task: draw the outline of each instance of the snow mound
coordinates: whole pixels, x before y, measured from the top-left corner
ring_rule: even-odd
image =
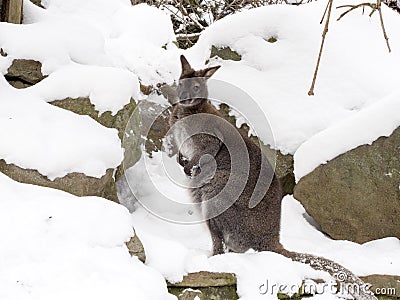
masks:
[[[119,1],[89,0],[83,4],[79,1],[67,1],[50,0],[42,2],[47,9],[40,9],[29,1],[24,1],[24,25],[0,23],[0,43],[5,52],[9,54],[7,58],[0,58],[1,72],[6,73],[4,59],[9,64],[11,60],[17,58],[32,59],[42,62],[44,74],[49,74],[73,62],[77,64],[116,67],[130,71],[137,75],[145,85],[167,82],[171,83],[179,74],[179,68],[178,59],[180,51],[173,43],[175,39],[172,23],[168,15],[162,11],[144,4],[132,6],[129,0]]]
[[[294,156],[294,170],[297,182],[302,177],[313,171],[316,167],[329,161],[341,154],[365,144],[371,144],[377,139],[382,136],[390,136],[393,131],[400,126],[400,120],[399,116],[400,108],[400,90],[373,104],[341,122],[339,122],[312,137],[300,146]]]
[[[87,116],[81,116],[46,103],[28,91],[14,89],[5,81],[4,77],[0,75],[0,87],[1,91],[0,98],[0,138],[2,142],[0,146],[0,157],[8,163],[12,163],[24,168],[37,170],[51,180],[75,172],[83,173],[90,176],[99,178],[105,174],[107,169],[117,167],[123,159],[123,153],[117,130],[106,128]]]
[[[63,67],[51,74],[45,79],[30,88],[26,89],[27,92],[38,96],[46,101],[50,101],[59,100],[67,98],[89,97],[91,102],[99,112],[101,114],[107,111],[111,111],[114,115],[125,105],[129,103],[131,98],[135,99],[139,99],[140,95],[140,89],[137,76],[126,70],[111,67],[91,66],[84,66],[77,64],[72,64],[67,66]]]
[[[0,201],[0,232],[2,239],[2,246],[0,250],[0,259],[1,263],[0,276],[1,286],[0,299],[39,299],[43,300],[56,299],[175,299],[167,291],[164,279],[155,271],[145,266],[135,257],[131,258],[125,244],[133,234],[131,217],[125,208],[110,201],[96,197],[77,197],[58,190],[18,183],[0,173],[1,196]]]
[[[8,59],[17,58],[38,60],[43,63],[43,72],[47,74],[52,72],[61,66],[74,62],[84,64],[110,65],[104,51],[105,43],[104,37],[92,26],[82,21],[72,17],[72,20],[68,20],[54,17],[55,18],[46,18],[38,23],[20,25],[5,23],[0,23],[0,43],[5,52],[9,54]]]
[[[262,140],[285,153],[294,153],[301,144],[317,133],[365,108],[391,94],[398,85],[400,56],[400,19],[397,13],[386,7],[382,7],[387,31],[390,38],[392,52],[388,53],[383,37],[378,14],[374,14],[370,19],[367,14],[362,15],[360,11],[351,13],[339,21],[334,21],[343,10],[333,9],[328,33],[316,85],[315,96],[311,97],[307,95],[311,82],[320,44],[323,27],[319,22],[325,8],[326,2],[315,1],[301,6],[275,5],[245,11],[219,20],[206,29],[194,46],[186,51],[188,59],[196,67],[202,67],[205,61],[209,58],[211,46],[228,47],[242,55],[241,61],[211,60],[212,64],[219,64],[223,66],[215,75],[215,79],[226,81],[244,90],[257,102],[261,109],[255,108],[250,120],[258,128],[265,127],[261,114],[265,114],[272,128],[274,139],[265,131],[259,133]],[[223,100],[229,104],[236,104],[241,99],[233,99],[228,95]],[[244,110],[250,103],[243,101],[242,107],[236,107]],[[275,43],[270,38],[276,39]]]

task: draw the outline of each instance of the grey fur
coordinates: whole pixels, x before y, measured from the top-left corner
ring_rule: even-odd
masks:
[[[213,255],[221,254],[228,250],[241,253],[251,249],[258,251],[272,251],[281,254],[294,260],[308,264],[315,269],[325,271],[335,277],[341,274],[346,274],[346,282],[364,284],[360,279],[345,268],[330,260],[312,255],[293,252],[284,249],[280,242],[280,227],[282,192],[281,187],[272,167],[258,146],[244,134],[229,123],[223,121],[223,116],[213,107],[208,99],[207,80],[219,67],[215,67],[194,71],[184,56],[181,56],[182,72],[177,91],[180,102],[174,103],[170,121],[176,142],[180,147],[178,155],[178,163],[184,167],[184,172],[191,178],[193,186],[191,193],[194,200],[202,204],[202,210],[212,237],[213,245]],[[353,297],[357,299],[377,299],[365,290],[359,293],[353,293]],[[196,115],[202,116],[194,122],[186,119]],[[234,189],[223,189],[229,182]],[[220,214],[215,214],[224,207],[229,207]],[[236,163],[238,156],[247,157]],[[196,132],[201,133],[191,135]]]

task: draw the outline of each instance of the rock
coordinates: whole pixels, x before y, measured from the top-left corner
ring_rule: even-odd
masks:
[[[269,145],[265,145],[262,143],[260,143],[262,150],[271,161],[275,161],[275,172],[280,182],[282,187],[283,195],[292,194],[294,189],[295,183],[294,168],[293,163],[294,165],[293,156],[290,154],[283,155],[279,150],[272,149]]]
[[[142,135],[146,137],[145,145],[145,149],[151,158],[152,152],[157,152],[162,150],[163,142],[164,137],[166,136],[170,127],[169,124],[169,118],[171,111],[170,107],[167,107],[153,102],[147,101],[141,101],[140,105],[140,109],[141,121],[145,128],[150,128],[149,132],[142,132]]]
[[[49,103],[53,105],[73,112],[80,115],[87,115],[99,123],[106,127],[111,128],[115,128],[118,130],[118,134],[121,139],[124,135],[125,129],[129,119],[136,107],[136,103],[133,99],[114,115],[112,115],[110,111],[104,112],[101,116],[92,103],[91,103],[89,98],[85,97],[80,97],[78,98],[68,98],[60,100],[54,100]]]
[[[108,169],[105,175],[100,178],[91,177],[80,173],[71,173],[64,177],[55,179],[53,182],[37,171],[24,169],[12,164],[6,164],[4,160],[0,162],[0,171],[17,181],[27,183],[64,190],[78,196],[98,196],[118,202],[114,177],[115,169]],[[130,103],[124,106],[116,115],[112,115],[111,112],[106,112],[101,115],[95,109],[88,98],[78,98],[76,99],[68,98],[66,99],[53,101],[51,104],[74,112],[83,115],[88,115],[104,126],[117,129],[121,140],[124,135],[126,125],[136,107],[135,101],[131,99]],[[10,84],[17,88],[24,88],[36,84],[45,78],[41,71],[42,66],[40,62],[32,60],[16,59],[9,68],[6,77]],[[140,147],[140,134],[131,136],[132,143],[126,143],[129,147],[126,152],[132,164],[138,160],[141,154]],[[119,168],[115,175],[117,178],[122,172],[122,168]]]
[[[199,39],[201,32],[192,32],[193,35],[187,34],[189,35],[177,36],[176,42],[171,42],[174,44],[179,48],[182,49],[187,49],[191,47],[195,44],[196,44]]]
[[[45,176],[41,174],[36,170],[30,170],[24,169],[12,164],[6,164],[4,160],[0,160],[0,172],[4,173],[16,181],[59,189],[73,194],[79,196],[99,196],[119,203],[115,182],[123,172],[122,165],[116,169],[108,169],[105,175],[100,178],[91,177],[81,173],[72,173],[52,181]],[[136,103],[133,99],[113,116],[110,111],[99,115],[99,113],[90,102],[89,98],[78,98],[76,99],[68,98],[61,100],[54,100],[51,104],[71,111],[83,115],[87,115],[106,127],[117,129],[120,139],[125,138],[125,155],[124,160],[125,166],[131,166],[139,160],[141,153],[140,146],[141,140],[139,127],[137,126],[136,133],[127,136],[125,132],[125,128],[132,114],[136,107]],[[8,73],[21,77],[17,71],[20,67],[10,68]],[[29,81],[34,82],[33,78],[38,78],[38,75],[32,75]],[[33,70],[27,74],[34,74]],[[28,79],[24,77],[26,82]]]
[[[100,178],[91,177],[81,173],[71,173],[61,178],[57,178],[53,181],[50,180],[45,176],[41,174],[36,170],[21,168],[13,164],[7,164],[4,160],[0,160],[0,172],[19,182],[53,188],[65,191],[78,196],[99,196],[113,201],[118,202],[114,179],[113,175],[115,170],[111,169],[108,169],[105,175]]]
[[[212,286],[214,287],[223,286],[227,286],[236,285],[237,281],[235,274],[231,273],[216,273],[204,271],[199,271],[201,272],[190,273],[184,277],[182,281],[177,283],[169,283],[169,286],[182,287],[208,287]]]
[[[370,275],[368,276],[360,277],[364,282],[372,284],[372,287],[369,289],[377,296],[384,296],[389,297],[400,298],[400,276],[388,275]]]
[[[178,300],[206,300],[203,293],[199,290],[194,290],[189,288],[184,290],[183,289],[182,293],[178,295]]]
[[[7,73],[5,77],[10,84],[17,88],[23,88],[34,85],[44,79],[46,76],[43,75],[41,71],[42,65],[40,62],[34,60],[18,59],[14,59],[10,67],[8,68]]]
[[[38,6],[42,8],[44,8],[41,3],[41,0],[30,0],[31,2]]]
[[[145,95],[149,95],[154,91],[154,87],[151,85],[145,85],[141,83],[140,84],[140,91]]]
[[[212,46],[211,51],[210,58],[217,56],[223,59],[223,60],[227,60],[240,61],[241,59],[241,55],[236,52],[229,47],[225,47],[217,48],[216,46]]]
[[[204,295],[204,299],[221,300],[234,300],[239,298],[236,292],[236,286],[237,280],[235,274],[229,273],[216,273],[201,271],[202,272],[191,273],[185,276],[181,282],[177,283],[173,283],[167,282],[168,289],[171,294],[178,296],[180,300],[179,295],[183,293],[184,290],[189,289],[199,290]]]
[[[116,190],[115,182],[119,180],[123,174],[124,170],[134,165],[140,158],[141,154],[141,150],[140,146],[142,142],[141,134],[139,125],[141,121],[140,116],[138,112],[136,103],[133,99],[114,115],[109,111],[100,114],[95,108],[95,106],[91,103],[89,98],[81,97],[79,98],[68,98],[59,100],[55,100],[49,103],[51,104],[81,115],[87,115],[104,126],[110,128],[114,128],[118,130],[118,135],[124,148],[124,160],[115,172],[115,180],[113,190]]]
[[[144,263],[146,259],[146,257],[143,245],[137,235],[135,234],[126,244],[128,249],[131,256],[137,256],[139,260],[143,262]]]
[[[141,151],[140,147],[141,141],[139,123],[140,122],[138,114],[132,115],[136,108],[136,103],[133,99],[114,115],[112,115],[110,111],[108,111],[100,115],[93,104],[90,103],[90,98],[68,98],[60,100],[55,100],[50,103],[61,108],[66,109],[81,115],[87,115],[104,126],[110,128],[117,128],[120,140],[124,140],[123,145],[125,149],[124,162],[125,169],[132,166],[138,161],[141,155]],[[117,170],[115,177],[117,181],[123,173],[123,166],[121,165]],[[130,126],[133,131],[130,135],[126,134],[126,129],[128,122],[131,124],[137,124],[137,126]],[[137,118],[136,123],[128,120],[132,118]]]
[[[361,243],[386,237],[400,237],[400,126],[388,137],[381,137],[370,145],[362,145],[335,158],[324,165],[321,165],[309,174],[300,179],[294,190],[294,196],[302,203],[306,210],[321,226],[324,232],[336,239],[342,239]]]
[[[15,88],[20,89],[22,89],[32,86],[32,84],[28,83],[18,80],[14,80],[8,79],[8,83]]]

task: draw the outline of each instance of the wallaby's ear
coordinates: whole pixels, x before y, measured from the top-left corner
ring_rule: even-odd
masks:
[[[221,66],[214,66],[203,70],[203,77],[206,77],[206,79],[210,78]]]
[[[184,55],[181,55],[180,58],[182,69],[182,74],[187,74],[192,71],[192,68],[187,60]]]

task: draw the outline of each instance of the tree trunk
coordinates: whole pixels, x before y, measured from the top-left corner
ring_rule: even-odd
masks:
[[[13,23],[16,24],[20,24],[22,21],[22,8],[23,0],[0,0],[0,21],[5,22]]]

